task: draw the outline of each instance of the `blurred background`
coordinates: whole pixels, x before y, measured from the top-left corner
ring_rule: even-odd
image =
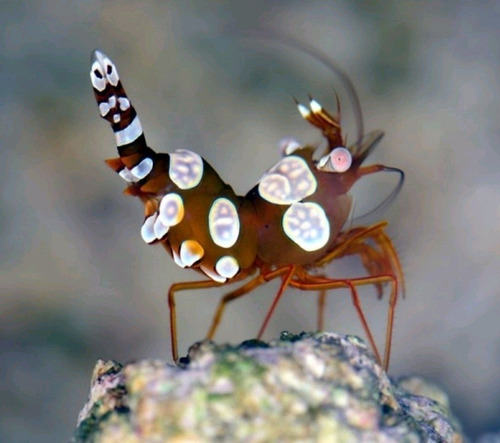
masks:
[[[2,157],[0,179],[0,441],[67,441],[87,396],[92,369],[98,358],[128,361],[145,358],[171,359],[165,294],[170,283],[198,278],[194,273],[178,269],[161,247],[146,246],[139,235],[143,212],[140,202],[120,194],[125,183],[104,165],[103,159],[115,156],[114,138],[108,124],[99,118],[88,76],[90,50],[99,47],[115,60],[126,89],[140,115],[150,145],[158,150],[193,149],[205,157],[237,192],[244,194],[279,157],[276,146],[281,137],[292,136],[304,142],[321,142],[320,135],[300,118],[289,95],[306,103],[309,92],[329,109],[334,107],[333,87],[344,96],[346,125],[350,126],[348,100],[337,77],[309,56],[267,41],[241,41],[223,29],[265,29],[303,41],[334,59],[349,74],[360,96],[367,130],[384,129],[387,134],[371,160],[402,168],[408,174],[405,186],[395,203],[379,217],[390,221],[389,231],[401,256],[407,279],[407,296],[397,307],[390,373],[394,376],[417,373],[441,384],[450,394],[452,407],[472,439],[486,432],[500,432],[500,244],[499,1],[349,1],[213,2],[201,0],[186,2],[83,1],[5,1],[0,2],[0,147]],[[277,286],[275,282],[230,306],[216,340],[237,342],[255,336]],[[180,350],[184,354],[191,343],[204,337],[223,288],[201,293],[188,293],[178,298]],[[316,295],[288,291],[272,320],[265,338],[275,337],[282,331],[315,330]],[[336,291],[328,298],[326,330],[363,335],[347,292]],[[373,288],[363,292],[364,308],[382,347],[388,298],[377,302]],[[330,276],[352,276],[361,273],[357,262],[330,265]]]

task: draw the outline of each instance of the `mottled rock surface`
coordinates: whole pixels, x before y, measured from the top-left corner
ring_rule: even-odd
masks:
[[[264,442],[273,441],[368,442],[462,442],[463,438],[459,426],[451,415],[446,394],[434,386],[414,377],[393,382],[375,361],[363,342],[356,337],[325,333],[304,333],[297,335],[283,333],[280,339],[269,343],[249,341],[238,346],[216,345],[210,342],[203,342],[191,347],[187,358],[177,367],[158,361],[147,360],[123,365],[112,361],[98,361],[93,373],[89,398],[79,416],[74,442],[93,441],[100,442],[227,441]]]

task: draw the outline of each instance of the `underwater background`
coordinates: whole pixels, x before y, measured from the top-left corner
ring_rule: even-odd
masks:
[[[237,33],[259,29],[307,43],[333,59],[346,71],[356,86],[364,113],[366,130],[383,129],[387,134],[368,163],[379,162],[405,170],[406,184],[395,202],[374,220],[389,220],[388,230],[400,254],[407,279],[406,298],[397,304],[390,375],[419,374],[441,384],[450,395],[452,408],[470,437],[500,430],[500,161],[499,2],[395,1],[207,1],[134,1],[60,0],[30,1],[1,1],[0,8],[0,365],[0,441],[5,442],[36,441],[41,442],[67,441],[73,431],[79,410],[86,401],[92,370],[98,357],[126,362],[144,358],[171,359],[166,292],[171,283],[199,278],[195,272],[179,269],[161,247],[147,246],[139,236],[144,212],[139,201],[122,195],[124,184],[102,161],[115,155],[114,138],[108,124],[99,118],[88,75],[90,52],[98,46],[115,61],[125,88],[139,114],[150,146],[164,152],[182,148],[198,151],[240,195],[246,193],[279,158],[277,141],[290,136],[309,143],[321,142],[320,134],[301,119],[290,96],[306,103],[308,92],[328,109],[335,109],[334,89],[343,92],[336,76],[310,58],[271,40],[240,39]],[[274,282],[229,306],[215,340],[237,342],[255,336],[279,283]],[[228,288],[178,296],[180,354],[205,335],[219,299]],[[316,294],[287,291],[264,337],[272,338],[285,329],[295,333],[316,328]],[[347,292],[338,290],[327,298],[326,330],[364,335]],[[362,290],[363,307],[382,347],[388,298],[378,301],[372,287]],[[360,276],[357,260],[330,264],[328,276]],[[344,92],[346,126],[353,125]]]

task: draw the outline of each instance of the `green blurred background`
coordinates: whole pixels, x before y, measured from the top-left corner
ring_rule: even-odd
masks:
[[[0,442],[51,442],[68,440],[87,395],[91,373],[97,358],[126,361],[143,358],[171,359],[165,293],[169,283],[194,278],[190,272],[178,269],[160,247],[147,247],[138,234],[143,217],[140,202],[122,196],[123,183],[102,161],[115,155],[114,138],[106,123],[99,118],[88,76],[90,50],[99,47],[115,60],[126,88],[141,117],[150,145],[160,150],[192,149],[202,154],[239,193],[245,193],[278,158],[276,143],[287,135],[305,141],[320,141],[319,135],[300,119],[289,96],[305,101],[308,93],[332,108],[334,77],[323,67],[303,55],[263,42],[246,45],[223,29],[266,29],[295,37],[331,56],[349,73],[360,94],[367,129],[384,129],[387,135],[373,159],[406,170],[407,182],[397,201],[383,215],[390,223],[389,231],[401,255],[407,278],[407,297],[397,307],[391,375],[420,374],[441,383],[450,394],[453,407],[471,437],[500,430],[500,285],[500,259],[499,2],[340,1],[231,1],[147,2],[80,0],[0,1],[0,147],[2,157],[0,179]],[[272,284],[231,306],[216,339],[238,341],[255,336],[277,284]],[[180,351],[204,335],[223,289],[179,297]],[[315,329],[316,297],[288,291],[266,333],[269,339],[285,329],[295,332]],[[363,334],[347,294],[337,290],[328,300],[327,330]],[[362,293],[367,314],[380,341],[384,332],[386,301],[378,302],[372,289]],[[357,263],[331,266],[330,276],[351,275],[360,271]]]

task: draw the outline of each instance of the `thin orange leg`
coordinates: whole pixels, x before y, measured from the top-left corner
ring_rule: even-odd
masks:
[[[347,251],[354,245],[361,243],[375,232],[379,231],[387,226],[387,222],[383,221],[369,227],[355,228],[341,235],[337,246],[325,256],[315,263],[316,266],[320,266],[329,263],[335,259],[347,255],[349,255]]]
[[[288,265],[270,272],[264,275],[263,276],[266,281],[269,281],[281,275],[282,275],[282,282],[278,291],[267,313],[263,323],[256,338],[260,340],[270,320],[279,301],[285,290],[289,284],[294,274],[297,267],[294,265]]]
[[[383,275],[345,280],[334,280],[326,281],[326,279],[316,278],[311,278],[301,281],[292,281],[290,285],[303,290],[324,290],[333,289],[346,286],[351,288],[352,299],[363,327],[370,343],[379,362],[382,363],[378,350],[363,312],[360,300],[355,287],[374,284],[378,282],[382,283],[387,282],[392,282],[392,287],[391,296],[389,301],[385,348],[383,366],[387,370],[389,365],[394,315],[397,298],[397,279],[393,274]]]
[[[361,322],[363,328],[374,351],[377,361],[381,364],[382,362],[379,350],[374,339],[374,338],[363,311],[360,298],[358,293],[355,287],[349,279],[348,282],[351,290],[351,294],[353,305],[354,305]]]
[[[398,290],[402,290],[401,291],[402,296],[404,299],[406,290],[405,283],[404,275],[400,261],[397,253],[393,244],[391,240],[382,229],[377,236],[376,243],[382,248],[383,248],[389,258],[395,273],[397,279],[401,286]]]
[[[324,314],[326,303],[327,290],[321,290],[318,295],[317,318],[317,327],[318,331],[320,331],[324,330]]]
[[[382,254],[382,252],[365,243],[360,243],[353,245],[345,255],[359,255],[363,266],[368,273],[369,277],[392,272],[391,264],[386,256]],[[383,294],[383,288],[382,283],[378,283],[375,285],[377,293],[377,298],[381,298]]]
[[[397,282],[397,292],[401,291],[403,299],[405,295],[405,280],[400,261],[391,239],[388,236],[382,227],[376,231],[371,233],[367,238],[371,238],[375,244],[380,249],[373,255],[360,253],[365,269],[372,275],[388,273],[393,273]],[[378,298],[382,298],[382,292],[378,292]],[[358,246],[363,246],[361,242]],[[378,272],[375,268],[379,268]],[[370,248],[367,244],[366,246]]]
[[[363,328],[372,348],[378,362],[382,365],[382,360],[377,346],[370,328],[363,311],[358,293],[351,279],[331,279],[314,277],[307,274],[301,276],[302,280],[292,282],[291,285],[303,290],[313,290],[318,289],[325,292],[329,289],[333,289],[346,288],[350,290],[352,300]]]
[[[360,254],[364,266],[370,275],[376,275],[393,272],[398,282],[398,292],[400,289],[404,299],[405,294],[405,283],[403,271],[398,256],[391,239],[388,236],[384,229],[385,225],[378,224],[375,231],[371,230],[367,232],[365,240],[371,239],[379,249],[375,250],[370,246],[364,243],[358,243],[350,248],[342,254],[347,255]],[[360,251],[366,248],[366,254]],[[381,298],[382,293],[378,293],[378,298]]]
[[[380,226],[378,230],[374,232],[371,232],[369,236],[380,249],[388,263],[391,270],[395,275],[398,284],[397,290],[400,291],[404,299],[405,294],[405,281],[404,276],[399,258],[392,241],[384,230],[385,226]]]
[[[397,302],[397,296],[399,291],[397,278],[393,278],[393,282],[391,294],[389,301],[388,314],[387,320],[385,345],[384,362],[384,368],[387,372],[388,368],[390,359],[390,355],[392,344],[392,335],[394,319],[394,315]]]
[[[359,254],[365,268],[371,276],[388,273],[393,273],[398,281],[398,288],[404,298],[405,292],[405,283],[404,276],[398,256],[392,242],[384,230],[388,223],[384,221],[367,228],[354,228],[343,235],[343,238],[339,245],[317,263],[317,265],[323,265],[343,256]],[[379,249],[375,250],[364,241],[371,239]],[[380,299],[382,294],[380,285],[377,285],[377,295]],[[380,270],[375,271],[376,267]]]
[[[363,265],[369,276],[374,276],[392,272],[391,266],[387,259],[378,251],[366,243],[358,243],[356,238],[356,242],[352,241],[352,245],[347,252],[343,252],[342,256],[349,255],[359,255]],[[324,313],[326,306],[326,300],[327,292],[323,290],[318,293],[318,305],[317,320],[318,330],[323,330],[324,326]],[[383,292],[383,286],[380,282],[375,284],[378,299],[381,299]]]
[[[261,273],[259,275],[251,280],[243,286],[227,294],[223,297],[221,299],[212,320],[212,323],[207,334],[206,339],[212,340],[220,323],[226,306],[229,302],[233,301],[249,293],[257,287],[266,282]]]
[[[386,222],[381,222],[367,228],[355,228],[347,232],[339,245],[317,264],[323,264],[328,263],[337,258],[349,255],[359,254],[365,268],[371,276],[366,279],[350,279],[355,285],[372,284],[376,286],[378,298],[382,297],[382,284],[386,282],[392,282],[391,293],[389,301],[384,358],[383,364],[386,369],[388,368],[392,343],[392,337],[394,314],[400,289],[403,296],[405,291],[404,278],[400,262],[392,242],[385,232]],[[370,337],[369,328],[360,315],[363,326],[370,342],[375,351],[376,347]],[[361,306],[355,299],[358,293],[351,292],[354,296],[353,300],[359,315]],[[376,246],[376,250],[365,242],[371,239]],[[385,280],[378,280],[378,276],[387,276]],[[324,310],[324,304],[320,307]]]
[[[174,362],[178,362],[178,354],[177,331],[176,311],[175,294],[176,292],[185,290],[209,288],[220,286],[223,284],[212,280],[204,280],[200,281],[182,282],[171,285],[168,292],[168,302],[170,317],[170,325],[171,341],[172,355]]]
[[[270,281],[284,274],[283,281],[275,298],[258,333],[257,338],[260,339],[275,309],[277,304],[293,275],[296,266],[286,266],[269,272],[261,270],[261,274],[251,280],[243,286],[224,296],[219,303],[215,314],[213,318],[211,326],[207,335],[207,339],[212,339],[219,325],[227,303],[246,295],[262,284]]]

